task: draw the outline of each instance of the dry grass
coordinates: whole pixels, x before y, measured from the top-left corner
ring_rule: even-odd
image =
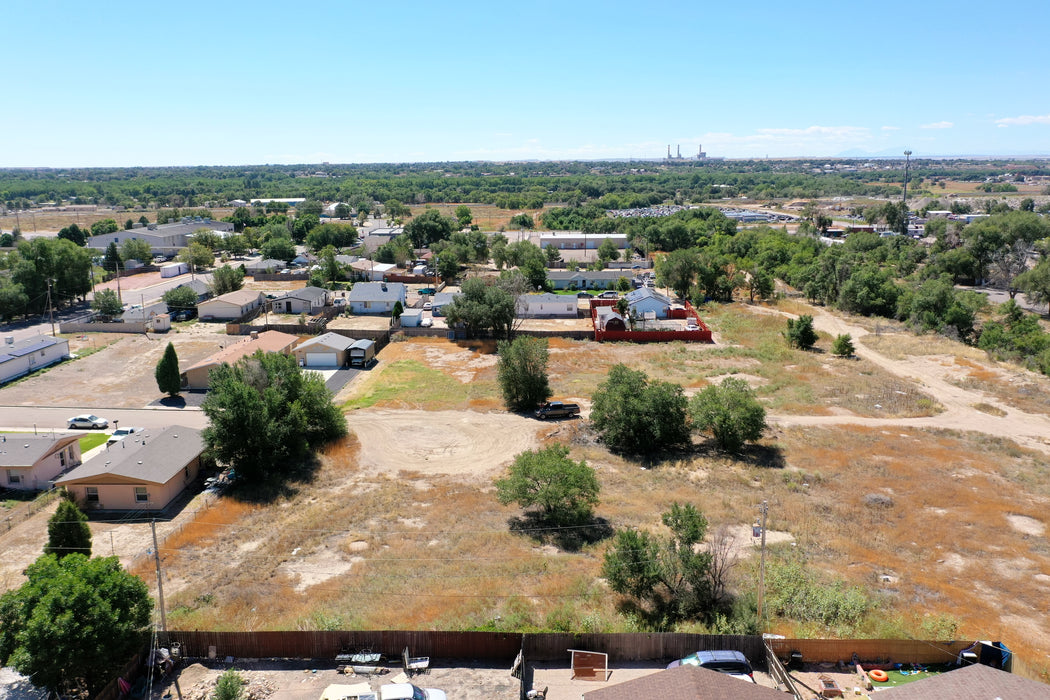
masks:
[[[858,339],[863,345],[891,359],[901,360],[914,356],[942,355],[956,358],[959,364],[968,363],[987,362],[987,354],[981,350],[936,334],[917,335],[909,332],[884,332],[879,335],[868,335]]]
[[[533,216],[536,223],[537,228],[542,228],[541,221],[542,214],[555,207],[547,206],[540,210],[506,209],[500,209],[491,204],[471,204],[466,204],[471,210],[473,218],[473,224],[479,226],[481,231],[495,231],[503,229],[511,230],[510,219],[519,214],[524,213]],[[410,206],[413,216],[417,216],[428,208],[437,209],[441,214],[455,218],[455,209],[462,205],[457,204],[433,204],[414,206]]]

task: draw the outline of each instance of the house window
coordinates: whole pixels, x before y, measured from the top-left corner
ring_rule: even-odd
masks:
[[[89,486],[85,488],[86,494],[86,503],[98,503],[99,499],[98,488]]]
[[[22,483],[22,473],[12,470],[7,470],[8,483],[12,485],[17,485]]]
[[[67,466],[66,465],[66,453],[64,450],[59,452],[60,465],[63,467]]]
[[[135,487],[135,499],[137,503],[147,503],[149,499],[148,494],[146,487]]]

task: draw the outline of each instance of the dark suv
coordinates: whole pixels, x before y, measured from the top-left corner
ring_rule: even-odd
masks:
[[[670,663],[666,668],[673,668],[682,665],[692,665],[727,674],[737,678],[755,683],[752,667],[744,655],[740,651],[724,650],[716,650],[714,651],[699,651],[684,658]]]

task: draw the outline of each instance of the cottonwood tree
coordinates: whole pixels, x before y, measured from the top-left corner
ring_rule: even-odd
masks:
[[[659,381],[650,381],[644,372],[631,369],[621,363],[611,368],[605,381],[599,385],[592,398],[591,420],[604,442],[615,451],[633,454],[648,454],[676,447],[689,442],[689,432],[687,424],[687,401],[680,385]]]
[[[212,266],[215,261],[215,255],[213,250],[206,245],[197,241],[193,241],[187,247],[180,250],[178,256],[178,260],[189,264],[197,268],[207,268]]]
[[[25,570],[26,581],[21,587],[0,596],[0,665],[10,665],[31,678],[34,683],[59,694],[83,681],[92,697],[119,673],[128,660],[146,642],[145,631],[150,622],[153,605],[146,583],[122,569],[117,557],[91,558],[75,552],[60,559],[53,555],[43,555]]]
[[[604,557],[602,575],[614,591],[631,597],[657,629],[669,629],[679,621],[707,617],[713,613],[713,589],[711,577],[711,554],[700,547],[708,527],[707,520],[694,505],[674,503],[660,518],[669,532],[667,536],[634,529],[619,531]]]
[[[539,509],[538,517],[542,522],[559,526],[582,524],[591,520],[594,506],[598,504],[600,486],[593,469],[582,460],[577,463],[568,457],[569,449],[563,445],[553,445],[538,451],[527,451],[517,455],[507,477],[496,481],[498,500],[504,505],[514,502],[526,509],[535,507]]]
[[[217,296],[241,289],[243,285],[244,271],[241,267],[234,268],[228,265],[217,268],[213,273],[210,288],[214,296]]]
[[[144,240],[131,238],[124,241],[121,247],[121,257],[123,261],[136,260],[147,264],[152,258],[152,252],[150,244]]]
[[[102,317],[108,319],[120,315],[123,310],[123,306],[116,292],[110,289],[104,289],[95,293],[93,301],[91,303],[92,309],[96,311]]]
[[[183,310],[195,308],[198,300],[198,295],[190,286],[181,285],[165,292],[161,297],[170,310]]]
[[[169,342],[162,357],[155,368],[155,377],[159,390],[173,397],[178,395],[181,390],[181,377],[178,358],[173,344]]]
[[[282,470],[320,446],[347,434],[346,418],[331,401],[332,396],[319,374],[302,371],[294,357],[260,351],[234,365],[224,364],[212,371],[209,377],[209,391],[201,407],[211,424],[202,432],[206,445],[218,461],[235,468],[239,475],[256,480],[280,479]]]
[[[510,341],[502,340],[497,345],[498,360],[497,367],[497,378],[505,404],[509,410],[520,411],[532,409],[549,398],[552,394],[548,378],[547,367],[549,356],[547,339],[522,336]]]
[[[77,553],[90,557],[92,538],[90,529],[87,523],[88,518],[70,498],[66,497],[61,500],[58,507],[48,522],[48,541],[44,549],[44,554],[54,554],[59,560],[70,554]]]
[[[660,259],[656,267],[656,273],[663,284],[672,289],[678,297],[685,298],[693,284],[700,267],[699,255],[695,248],[675,250]]]
[[[765,428],[765,410],[745,381],[734,377],[727,377],[719,384],[706,387],[692,398],[689,407],[695,429],[709,431],[722,449],[732,453],[738,452],[745,443],[759,440]]]

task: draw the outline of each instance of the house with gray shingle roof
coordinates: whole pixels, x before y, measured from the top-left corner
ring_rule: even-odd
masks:
[[[149,429],[135,433],[107,447],[89,460],[55,480],[56,486],[63,487],[75,495],[79,503],[87,509],[108,510],[163,510],[197,478],[204,444],[200,431],[183,426],[172,425],[159,430]]]
[[[274,313],[295,314],[301,313],[310,314],[316,314],[328,304],[328,291],[318,287],[308,286],[301,289],[290,291],[283,295],[271,300],[271,309]]]
[[[783,692],[704,668],[688,665],[660,671],[613,685],[581,693],[584,700],[636,700],[640,698],[657,698],[665,700],[783,700],[788,697]]]
[[[347,305],[352,314],[390,314],[393,310],[395,303],[400,302],[403,309],[406,305],[407,295],[406,286],[402,283],[370,282],[357,282],[347,295]]]
[[[55,436],[33,435],[22,433],[0,433],[0,487],[18,490],[41,490],[49,488],[49,482],[62,472],[81,463],[81,452],[78,436]]]

